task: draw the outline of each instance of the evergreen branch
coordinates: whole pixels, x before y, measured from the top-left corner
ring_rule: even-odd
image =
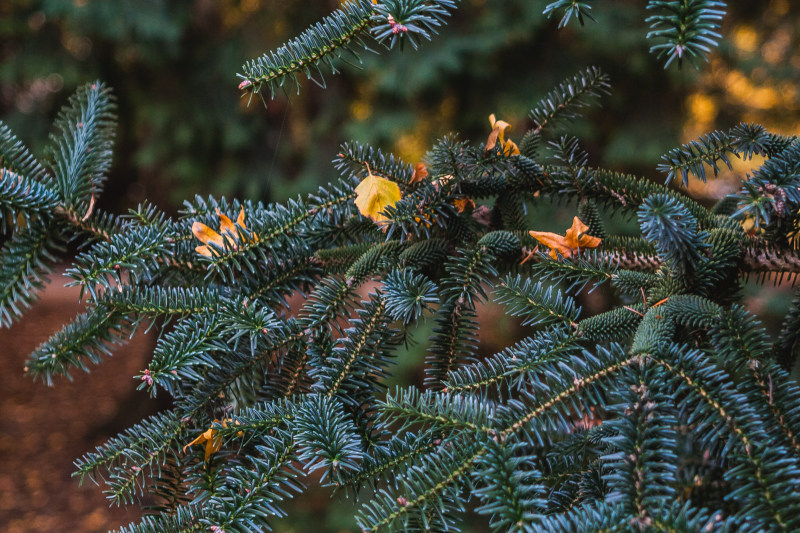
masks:
[[[585,17],[595,22],[595,20],[591,13],[592,7],[588,1],[570,0],[558,0],[548,4],[542,13],[549,18],[554,12],[561,10],[565,11],[558,25],[559,29],[566,27],[573,16],[583,27]]]
[[[107,291],[113,290],[122,284],[122,269],[127,270],[133,279],[145,278],[147,272],[158,270],[162,264],[169,264],[172,250],[168,235],[155,228],[146,227],[113,236],[110,241],[101,241],[96,243],[88,250],[78,255],[72,268],[67,270],[67,275],[76,281],[72,283],[81,286],[81,298],[86,289],[94,301],[98,299],[97,285],[101,286]]]
[[[282,431],[273,436],[265,437],[260,444],[255,447],[255,453],[248,456],[247,461],[229,470],[226,476],[230,485],[230,492],[213,495],[206,504],[211,510],[208,517],[202,521],[212,531],[223,531],[235,533],[249,533],[255,527],[268,526],[266,519],[271,516],[278,517],[285,516],[285,512],[279,507],[278,502],[291,498],[294,493],[300,493],[305,488],[293,479],[302,473],[292,463],[295,459],[295,444],[292,437],[288,432]]]
[[[580,116],[580,110],[588,106],[592,100],[609,93],[609,78],[598,67],[591,67],[562,82],[555,90],[550,92],[531,110],[529,115],[535,126],[536,133],[563,120],[569,121]],[[546,6],[548,10],[558,2]],[[565,16],[568,21],[570,11]],[[561,23],[566,24],[563,18]]]
[[[426,383],[437,387],[457,362],[474,354],[476,349],[475,335],[477,327],[475,320],[474,300],[486,297],[483,285],[488,278],[497,274],[491,263],[495,254],[504,255],[518,248],[518,240],[511,232],[490,232],[482,238],[473,250],[459,250],[457,257],[446,267],[448,274],[442,284],[441,296],[443,303],[436,318],[437,326],[434,331],[430,352],[426,357],[427,370]]]
[[[116,126],[116,104],[109,88],[101,82],[96,81],[80,88],[70,99],[68,105],[62,109],[55,123],[55,129],[58,133],[51,134],[52,144],[48,153],[52,160],[56,183],[64,205],[73,206],[79,211],[90,212],[93,198],[101,193],[112,159],[112,151]]]
[[[362,369],[358,363],[371,357],[377,360],[380,356],[379,346],[388,332],[387,328],[386,307],[385,300],[378,294],[370,294],[369,301],[363,310],[359,310],[358,318],[351,319],[352,327],[347,329],[340,345],[335,347],[332,357],[328,358],[323,367],[317,370],[317,382],[315,387],[329,397],[338,393],[345,382],[350,381],[356,387],[362,387],[367,384],[363,382],[374,368],[373,363],[367,365]]]
[[[314,291],[308,296],[307,300],[300,313],[299,323],[302,329],[313,331],[328,323],[344,309],[351,304],[355,298],[354,288],[338,277],[330,276],[320,281]]]
[[[27,220],[47,214],[56,207],[58,199],[57,193],[46,186],[23,175],[0,167],[0,222],[4,225],[20,214]]]
[[[490,525],[496,531],[524,531],[534,527],[547,501],[543,498],[544,488],[539,482],[540,473],[530,466],[533,462],[533,457],[525,453],[525,446],[507,441],[499,442],[488,440],[485,452],[476,462],[472,477],[479,488],[473,492],[483,504],[476,509],[476,513],[491,516]]]
[[[655,39],[657,44],[651,46],[651,53],[657,53],[660,59],[666,57],[665,69],[676,58],[680,66],[684,57],[693,62],[696,57],[708,55],[713,47],[717,47],[717,41],[722,36],[717,32],[720,28],[719,21],[724,17],[726,4],[724,1],[705,0],[649,0],[647,9],[656,10],[656,14],[644,20],[650,24],[651,31],[647,35],[647,39]]]
[[[217,289],[193,287],[186,288],[180,287],[152,287],[125,285],[120,285],[117,290],[106,290],[97,300],[98,305],[126,314],[132,314],[149,317],[200,314],[213,312],[219,309],[221,301],[221,295]]]
[[[385,44],[389,48],[393,48],[399,41],[401,48],[406,38],[416,50],[418,46],[415,35],[431,40],[432,36],[437,34],[436,28],[444,24],[444,20],[456,6],[459,0],[384,0],[375,3],[375,13],[371,19],[376,23],[372,31],[374,37],[377,41]]]
[[[98,364],[102,355],[111,356],[110,345],[122,343],[133,332],[131,322],[125,316],[101,307],[97,307],[79,315],[39,347],[30,355],[25,367],[26,374],[42,379],[47,385],[53,385],[53,375],[63,375],[70,379],[70,368],[76,368],[89,372],[85,360]]]
[[[683,186],[688,185],[689,174],[693,174],[697,178],[704,182],[706,181],[706,166],[711,167],[715,178],[721,170],[717,162],[723,162],[732,171],[732,167],[727,154],[731,153],[746,160],[757,154],[763,155],[768,153],[771,139],[763,127],[743,123],[727,132],[718,130],[701,136],[696,140],[669,151],[661,157],[663,163],[658,165],[658,170],[667,174],[666,182],[671,183],[680,172]]]
[[[326,479],[337,480],[340,472],[356,471],[363,455],[361,443],[352,419],[345,413],[342,403],[329,394],[309,396],[297,411],[295,422],[295,430],[299,444],[298,460],[302,462],[306,471],[312,473],[321,468],[325,469],[321,477],[323,484]]]
[[[37,221],[23,228],[18,228],[12,238],[5,243],[0,251],[0,326],[8,327],[28,309],[38,297],[38,293],[46,283],[46,276],[52,272],[53,265],[58,261],[55,253],[64,251],[61,233],[50,224]]]
[[[401,475],[414,465],[419,464],[420,458],[428,454],[442,444],[442,440],[436,437],[435,431],[426,431],[419,434],[408,432],[403,433],[381,446],[373,447],[368,454],[364,455],[358,471],[342,472],[334,482],[337,487],[349,487],[356,493],[364,484],[368,484],[371,488],[376,489],[377,482],[382,478],[397,475]]]
[[[541,282],[535,284],[528,278],[523,280],[521,276],[512,277],[509,275],[500,280],[496,291],[497,295],[496,302],[506,305],[511,316],[524,316],[523,325],[543,324],[548,325],[568,325],[577,329],[577,319],[581,309],[575,306],[574,300],[570,297],[563,297],[561,292],[557,291],[553,295],[553,287],[544,288]]]
[[[178,507],[173,513],[162,512],[158,514],[144,516],[141,521],[137,525],[132,523],[127,526],[115,531],[114,533],[160,533],[167,531],[174,533],[198,533],[206,530],[206,526],[201,523],[205,513],[202,506],[189,505]]]
[[[685,206],[667,195],[653,195],[643,202],[638,212],[639,221],[643,236],[655,245],[659,255],[673,268],[686,269],[690,271],[695,270],[696,266],[700,259],[703,248],[708,247],[704,242],[705,234],[698,232],[698,226],[697,221]]]
[[[468,430],[474,433],[488,433],[492,432],[491,422],[494,416],[495,407],[492,402],[479,397],[448,392],[427,391],[421,392],[412,386],[404,389],[397,389],[395,394],[388,394],[385,400],[381,405],[381,410],[384,415],[394,415],[394,419],[401,420],[404,426],[416,423],[430,425],[434,428],[450,432],[454,430]]]
[[[23,176],[29,180],[38,182],[43,185],[48,186],[52,186],[52,180],[46,169],[41,165],[37,159],[19,139],[5,122],[0,121],[0,167],[8,170],[17,175]]]
[[[340,152],[333,162],[335,167],[342,175],[346,179],[356,176],[360,177],[359,181],[368,175],[368,167],[374,174],[391,180],[399,185],[403,191],[408,189],[413,176],[414,170],[412,166],[398,158],[393,154],[385,154],[378,148],[352,141],[344,144],[340,147]]]
[[[730,197],[738,202],[739,209],[730,216],[736,219],[743,220],[747,218],[752,218],[757,228],[762,225],[769,225],[772,220],[786,217],[788,213],[795,212],[800,205],[800,140],[794,138],[789,145],[759,167],[747,180],[743,181],[741,190]]]
[[[779,338],[775,344],[776,357],[778,362],[784,370],[791,371],[795,363],[800,347],[799,339],[800,341],[800,289],[797,289],[791,301],[789,309],[784,318]],[[798,266],[800,266],[800,258],[798,258]]]
[[[769,274],[775,274],[788,273],[793,274],[800,273],[800,252],[787,250],[780,250],[761,247],[749,247],[744,250],[740,267],[742,272],[746,273]]]
[[[579,347],[576,339],[567,328],[556,329],[537,334],[535,337],[525,339],[495,355],[480,362],[462,366],[458,369],[450,372],[445,382],[443,392],[464,393],[478,389],[485,389],[491,386],[504,386],[509,390],[521,387],[527,381],[533,382],[540,371],[548,365],[559,360],[568,361],[574,356]]]
[[[415,274],[409,269],[394,270],[387,275],[384,280],[384,296],[388,315],[396,320],[400,320],[408,324],[420,318],[424,311],[430,311],[432,305],[438,301],[437,287],[431,280],[421,274]]]
[[[225,344],[216,344],[216,350],[224,350],[227,356],[226,366],[216,373],[207,374],[204,379],[185,396],[181,398],[178,407],[185,417],[193,417],[211,404],[227,397],[226,391],[228,391],[249,372],[253,372],[274,361],[279,368],[283,358],[281,354],[288,353],[304,339],[304,333],[298,327],[296,322],[290,321],[281,328],[276,328],[271,331],[257,353],[253,353],[248,350],[247,354],[243,355],[231,349]],[[275,387],[281,386],[276,378]],[[257,383],[250,383],[251,388]]]
[[[375,495],[375,499],[363,506],[357,518],[359,526],[364,531],[377,531],[387,528],[391,530],[413,527],[425,530],[446,530],[453,526],[448,509],[454,506],[462,507],[456,484],[467,475],[475,462],[484,452],[485,448],[480,448],[475,452],[475,443],[458,446],[454,444],[449,447],[440,446],[435,453],[428,455],[424,463],[418,467],[409,470],[408,475],[398,479],[401,483],[400,496],[394,497],[383,488]]]
[[[276,87],[282,87],[287,80],[293,80],[299,92],[298,74],[304,73],[308,79],[314,79],[314,72],[322,76],[321,66],[327,65],[335,75],[337,70],[333,61],[349,51],[357,58],[354,48],[359,42],[366,49],[363,39],[368,35],[372,16],[375,6],[368,0],[349,0],[341,8],[277,49],[245,63],[239,76],[243,80],[239,87],[255,94],[263,94],[264,88],[268,88],[273,99]],[[324,81],[318,83],[324,87]]]
[[[676,498],[674,486],[678,469],[677,451],[678,447],[675,428],[678,422],[668,397],[663,391],[666,387],[657,367],[647,366],[646,358],[638,369],[634,366],[628,376],[624,376],[617,389],[618,404],[612,409],[619,417],[610,423],[617,434],[607,440],[614,446],[613,452],[604,456],[603,460],[609,475],[605,477],[611,490],[605,500],[612,504],[620,503],[625,511],[635,517],[631,525],[645,528],[652,520],[652,516]]]
[[[160,472],[166,454],[175,453],[179,442],[185,437],[185,429],[175,411],[168,411],[148,418],[142,423],[136,425],[75,461],[76,471],[72,476],[79,476],[81,484],[87,476],[96,483],[95,475],[98,470],[103,469],[110,475],[107,481],[109,488],[106,493],[112,503],[132,502],[136,492],[142,493],[144,489],[143,477],[147,471],[152,475]]]
[[[562,375],[565,371],[552,365],[555,372],[547,378],[555,381],[552,387],[542,387],[542,396],[529,398],[526,404],[512,404],[502,418],[508,420],[502,430],[497,433],[499,438],[508,438],[532,424],[538,424],[543,429],[549,424],[555,424],[562,429],[566,423],[563,417],[559,420],[550,419],[546,416],[551,409],[558,409],[567,403],[573,404],[577,397],[597,398],[594,392],[599,383],[616,376],[621,370],[640,360],[638,356],[628,354],[617,345],[612,344],[611,350],[607,350],[597,346],[597,354],[591,354],[584,350],[585,361],[573,360],[573,364],[580,364],[579,368],[570,371],[571,380]],[[534,432],[543,439],[551,438],[546,431]]]
[[[576,335],[596,343],[611,341],[623,343],[632,337],[636,331],[646,310],[642,304],[633,304],[635,305],[621,307],[583,319],[578,324]]]
[[[792,520],[785,503],[779,504],[776,489],[780,486],[785,464],[780,455],[766,456],[764,447],[768,441],[759,416],[755,413],[747,400],[730,389],[716,368],[703,361],[703,356],[698,352],[678,346],[671,346],[662,351],[670,356],[654,355],[653,360],[668,371],[677,385],[693,393],[681,406],[682,411],[691,409],[695,414],[690,420],[696,424],[694,431],[697,435],[713,433],[712,426],[721,423],[739,443],[740,449],[745,454],[748,473],[744,476],[754,484],[759,496],[739,491],[737,495],[745,499],[747,507],[764,516],[759,518],[760,526],[765,527],[771,523],[785,530]],[[727,472],[726,477],[733,478],[741,474],[740,468]],[[719,420],[715,423],[707,416],[703,416],[704,411],[709,411]],[[800,505],[799,500],[791,503],[795,506]]]
[[[555,260],[545,253],[534,254],[528,262],[530,266],[529,277],[543,281],[547,280],[557,283],[570,283],[566,292],[580,292],[588,284],[593,282],[595,287],[607,281],[615,278],[618,266],[615,257],[610,254],[600,254],[595,250],[582,250],[580,255],[577,254],[570,258],[560,258]]]
[[[72,208],[59,205],[54,211],[55,215],[75,228],[97,240],[110,242],[115,234],[119,233],[122,229],[118,218],[112,215],[98,212],[98,210],[93,210],[88,218],[83,215],[81,215]]]
[[[210,353],[216,348],[215,342],[221,339],[223,325],[215,316],[201,313],[199,317],[192,316],[181,318],[173,330],[159,339],[154,351],[152,360],[148,367],[148,375],[153,382],[149,385],[154,396],[158,386],[164,387],[171,396],[177,397],[182,381],[197,382],[202,378],[204,370],[208,368],[218,368],[219,364]]]
[[[623,511],[621,506],[600,503],[595,505],[594,503],[574,508],[566,513],[542,517],[535,525],[542,531],[557,531],[567,533],[620,533],[630,531],[629,521],[631,517]]]

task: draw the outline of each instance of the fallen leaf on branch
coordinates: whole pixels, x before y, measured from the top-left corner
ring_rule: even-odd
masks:
[[[368,166],[368,174],[355,189],[356,196],[355,203],[358,208],[360,213],[376,222],[388,220],[386,216],[381,213],[388,207],[393,206],[401,199],[401,192],[397,184],[385,178],[372,174]]]

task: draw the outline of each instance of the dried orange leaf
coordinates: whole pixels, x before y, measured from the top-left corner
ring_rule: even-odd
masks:
[[[453,204],[456,208],[459,213],[463,213],[467,209],[474,209],[476,205],[472,199],[468,197],[464,197],[460,198],[456,198],[453,202]]]
[[[220,219],[220,232],[223,234],[227,234],[231,236],[236,236],[237,234],[235,226],[229,217],[221,213],[217,207],[216,212]]]
[[[409,184],[414,184],[420,182],[429,175],[429,173],[424,163],[420,162],[415,165],[413,174]]]
[[[198,221],[195,221],[192,226],[192,232],[196,238],[205,244],[213,244],[219,247],[223,247],[223,239],[221,235],[206,225]]]
[[[550,248],[550,257],[557,260],[557,253],[568,258],[581,249],[598,247],[601,243],[601,239],[584,234],[589,228],[576,217],[574,217],[572,226],[567,230],[564,236],[549,232],[529,231],[529,234],[540,242],[541,244]]]
[[[205,443],[205,461],[214,453],[220,450],[222,446],[222,439],[212,427],[204,432],[194,440],[183,447],[183,451],[185,454],[187,448],[194,445]],[[218,422],[218,420],[214,420],[214,422]]]

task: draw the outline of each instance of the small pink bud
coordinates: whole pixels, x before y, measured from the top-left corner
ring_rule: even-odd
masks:
[[[240,90],[245,88],[251,85],[253,83],[249,80],[244,79],[241,83],[240,83],[238,87]]]

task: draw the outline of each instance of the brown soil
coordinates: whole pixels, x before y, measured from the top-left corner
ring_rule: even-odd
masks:
[[[40,300],[12,329],[0,329],[0,372],[6,379],[0,397],[2,412],[0,419],[0,523],[5,533],[53,532],[67,531],[82,532],[108,531],[138,520],[140,514],[136,505],[129,508],[110,507],[100,488],[88,480],[79,488],[77,478],[72,478],[74,460],[140,419],[156,411],[158,404],[143,391],[136,391],[137,382],[131,377],[146,366],[152,351],[152,335],[137,334],[131,342],[116,349],[114,356],[91,368],[91,375],[80,371],[73,372],[74,382],[59,378],[51,388],[22,374],[29,353],[81,310],[77,290],[62,288],[65,278],[56,274]]]

